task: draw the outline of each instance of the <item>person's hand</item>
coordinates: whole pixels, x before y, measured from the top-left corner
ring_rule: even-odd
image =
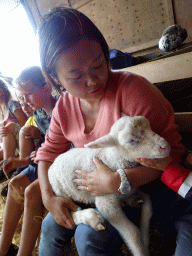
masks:
[[[0,136],[1,138],[7,136],[9,132],[9,128],[6,126],[2,126],[0,129]]]
[[[147,167],[151,167],[152,168],[164,171],[172,161],[172,159],[169,155],[168,157],[159,159],[154,159],[140,158],[136,158],[135,161]]]
[[[76,173],[82,177],[73,180],[77,183],[76,184],[78,189],[86,191],[88,190],[92,195],[97,196],[112,193],[117,193],[120,185],[121,181],[119,174],[117,172],[113,172],[105,165],[104,165],[102,161],[98,159],[93,159],[94,162],[96,166],[96,169],[92,172],[88,172],[80,170],[76,170]]]
[[[30,158],[32,162],[33,160],[33,163],[36,156],[37,151],[33,151],[32,153],[31,151]]]
[[[8,159],[4,160],[3,165],[3,169],[4,173],[8,174],[13,170],[17,168],[21,168],[25,167],[29,165],[31,161],[31,159],[27,158],[22,158],[22,159],[15,157],[9,157]]]
[[[47,208],[47,209],[53,216],[56,222],[60,225],[68,229],[74,229],[76,226],[71,215],[71,211],[76,211],[78,207],[78,206],[71,201],[63,197],[55,197],[57,196],[53,197],[49,200],[49,204],[44,206]]]
[[[192,165],[192,153],[189,153],[186,159],[186,163]]]
[[[34,126],[30,125],[29,126],[27,125],[21,128],[21,132],[24,134],[25,138],[29,139],[38,138],[39,138],[40,134],[40,132],[38,128]]]

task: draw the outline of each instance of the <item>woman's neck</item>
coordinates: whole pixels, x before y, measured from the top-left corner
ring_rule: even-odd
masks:
[[[92,99],[90,100],[80,99],[80,104],[82,108],[95,109],[95,108],[97,109],[100,104],[102,100],[102,98],[98,98],[100,99]]]

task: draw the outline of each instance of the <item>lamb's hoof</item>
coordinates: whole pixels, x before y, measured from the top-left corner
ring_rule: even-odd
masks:
[[[93,228],[97,231],[99,231],[105,229],[104,222],[104,221],[101,215],[100,214],[100,213],[93,209],[88,209],[90,210],[89,212],[89,216],[86,221],[86,224],[90,225]]]
[[[104,230],[105,228],[104,224],[100,223],[98,223],[95,228],[96,231]]]

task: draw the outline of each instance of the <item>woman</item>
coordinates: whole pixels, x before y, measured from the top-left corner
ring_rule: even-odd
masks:
[[[108,45],[100,32],[86,16],[76,10],[65,8],[57,8],[44,16],[39,27],[40,56],[42,68],[46,78],[62,95],[53,112],[49,132],[44,143],[38,151],[35,160],[38,164],[38,176],[44,205],[50,212],[44,220],[42,226],[42,234],[40,244],[39,255],[68,255],[70,240],[74,233],[77,250],[80,256],[91,255],[123,255],[119,248],[123,242],[117,231],[106,221],[106,230],[96,233],[91,227],[81,224],[76,229],[70,212],[77,209],[77,205],[64,198],[55,196],[48,179],[48,168],[58,155],[70,149],[71,141],[75,147],[81,147],[85,144],[109,133],[111,127],[121,116],[122,112],[129,116],[142,115],[149,119],[152,129],[166,139],[171,144],[173,156],[183,154],[185,150],[180,142],[181,138],[175,129],[173,109],[170,104],[156,88],[143,78],[130,73],[121,71],[115,72],[110,70]],[[89,174],[77,169],[77,173],[83,178],[74,180],[80,190],[87,190],[94,195],[102,195],[108,193],[117,193],[121,183],[121,178],[117,172],[113,172],[98,159],[95,159],[96,170]],[[167,194],[166,185],[162,189],[162,184],[157,180],[153,186],[150,182],[161,176],[161,171],[139,166],[138,167],[124,170],[129,182],[133,188],[149,183],[148,189],[152,194],[154,190],[172,200]],[[165,220],[174,230],[174,224],[170,220],[172,213],[168,214],[161,209],[162,224]],[[178,240],[178,246],[187,249]],[[154,215],[159,212],[159,207],[156,211],[153,207]],[[164,232],[168,232],[171,228],[168,226]],[[168,234],[168,238],[173,236],[173,232]],[[162,250],[161,242],[158,249]],[[152,199],[156,202],[154,194]],[[67,90],[63,95],[62,90]],[[183,215],[183,209],[179,214]],[[130,211],[124,211],[127,215]],[[189,255],[188,252],[181,255]],[[161,206],[165,207],[164,201]],[[179,202],[176,207],[180,207]],[[170,239],[161,239],[166,241]]]

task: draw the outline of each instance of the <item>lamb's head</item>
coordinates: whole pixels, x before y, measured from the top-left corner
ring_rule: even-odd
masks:
[[[139,116],[132,117],[128,116],[123,116],[112,126],[110,134],[116,137],[120,145],[128,151],[130,157],[133,157],[133,159],[142,157],[154,159],[155,158],[163,158],[169,155],[170,151],[170,147],[167,141],[152,131],[149,122],[145,117]]]
[[[97,148],[115,146],[120,146],[123,151],[126,151],[129,157],[129,161],[134,161],[135,158],[141,158],[141,157],[154,159],[155,158],[163,158],[169,155],[170,151],[170,147],[167,141],[152,131],[149,122],[145,117],[139,116],[132,117],[128,116],[123,116],[113,125],[109,134],[95,141],[84,146],[86,147]]]

